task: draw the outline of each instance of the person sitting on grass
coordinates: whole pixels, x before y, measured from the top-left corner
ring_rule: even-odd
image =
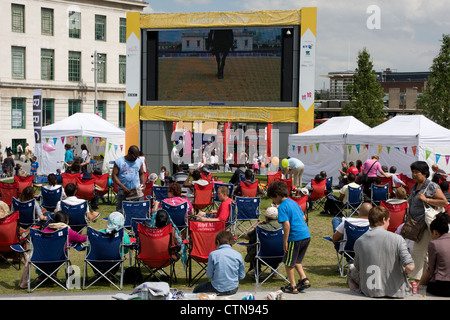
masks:
[[[65,193],[67,197],[67,198],[58,202],[55,211],[61,211],[61,202],[63,202],[68,205],[77,205],[81,203],[83,203],[87,200],[81,199],[76,197],[76,193],[77,189],[76,185],[72,183],[68,183],[65,188]],[[100,212],[94,211],[91,213],[89,209],[89,205],[86,205],[86,218],[90,221],[94,221],[100,216]]]

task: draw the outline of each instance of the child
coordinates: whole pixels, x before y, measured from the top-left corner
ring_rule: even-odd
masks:
[[[35,156],[33,156],[31,161],[30,174],[36,177],[38,173],[39,163],[37,161],[37,157]]]
[[[161,171],[159,175],[160,183],[161,181],[161,186],[164,186],[165,184],[165,177],[166,167],[162,166],[164,167],[161,167]]]
[[[15,175],[16,175],[18,176],[20,171],[22,170],[22,165],[20,163],[16,163],[14,170],[15,170]]]
[[[243,259],[240,253],[231,248],[231,246],[234,242],[233,236],[230,231],[222,230],[218,232],[215,241],[216,249],[209,254],[206,274],[211,280],[210,282],[202,283],[198,285],[194,288],[193,293],[210,292],[220,295],[231,295],[236,293],[238,289],[239,281],[245,277],[245,268]]]
[[[47,216],[44,214],[47,213],[46,209],[42,209],[37,201],[34,196],[34,188],[31,186],[27,186],[29,187],[24,188],[18,199],[20,203],[24,203],[34,199],[35,204],[34,205],[34,219],[39,221],[41,225],[44,221],[47,221]],[[15,212],[15,209],[13,204],[11,212]]]
[[[273,181],[268,188],[267,194],[278,207],[278,220],[283,226],[283,246],[284,252],[283,261],[290,284],[281,288],[282,292],[296,294],[305,289],[310,287],[310,283],[303,269],[302,261],[310,242],[310,235],[308,227],[305,221],[305,217],[299,205],[294,201],[288,198],[289,192],[286,183],[279,181]],[[295,282],[295,274],[294,269],[299,274],[300,278],[297,284]]]

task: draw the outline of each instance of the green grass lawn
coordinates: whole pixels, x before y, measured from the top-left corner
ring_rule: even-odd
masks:
[[[303,263],[305,271],[312,284],[312,288],[346,288],[346,283],[345,278],[340,278],[337,268],[337,264],[335,250],[331,243],[322,239],[323,236],[330,236],[332,231],[331,222],[332,216],[323,216],[319,214],[319,210],[309,212],[309,227],[311,235],[311,241],[305,257]],[[26,293],[26,289],[20,289],[18,285],[24,266],[18,271],[3,261],[0,261],[0,294],[11,294]],[[181,262],[177,261],[176,268],[177,282],[172,284],[172,287],[182,290],[188,290],[193,288],[187,288],[187,282],[186,273]],[[89,225],[96,229],[101,229],[105,227],[107,223],[102,218],[106,217],[115,210],[115,205],[100,204],[100,210],[102,217]],[[83,263],[85,252],[80,252],[70,249],[70,259],[72,264],[78,266],[82,277],[83,273]],[[270,279],[263,284],[261,290],[278,290],[284,283],[283,279]],[[102,280],[98,282],[87,290],[91,292],[98,291],[112,291],[117,290],[107,282]],[[48,280],[43,286],[38,288],[35,292],[39,293],[56,292],[64,292],[64,290],[55,284],[51,284]],[[255,281],[248,275],[240,283],[240,289],[245,290],[254,290],[255,286]],[[261,212],[271,205],[271,201],[267,197],[263,197],[261,203]],[[229,173],[219,173],[213,174],[227,183],[231,175]],[[236,244],[232,247],[241,253],[245,257],[246,251],[244,246]],[[124,284],[123,291],[131,291],[133,288],[133,284]],[[261,182],[266,182],[266,176],[258,176]],[[124,266],[128,267],[130,262],[128,255]],[[63,279],[63,273],[61,270],[58,275]],[[245,239],[239,239],[238,242],[245,242]],[[280,269],[284,274],[284,265]],[[75,291],[83,291],[80,289],[72,289]],[[92,274],[92,270],[88,271]],[[200,281],[205,281],[205,278]],[[248,263],[246,267],[248,270]]]

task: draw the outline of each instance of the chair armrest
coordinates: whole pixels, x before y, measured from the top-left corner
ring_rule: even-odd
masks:
[[[15,251],[19,253],[23,253],[28,252],[31,250],[29,249],[24,249],[21,245],[15,244],[17,245],[11,245],[10,248]]]

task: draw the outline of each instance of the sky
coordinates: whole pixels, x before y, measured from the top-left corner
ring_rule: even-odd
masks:
[[[371,56],[375,71],[382,71],[388,68],[398,72],[421,71],[429,71],[434,59],[439,53],[441,45],[442,35],[450,33],[450,0],[442,0],[306,0],[302,1],[288,0],[144,0],[150,4],[145,13],[207,12],[214,11],[290,10],[305,7],[317,7],[316,69],[315,86],[316,90],[329,88],[329,80],[323,76],[330,72],[353,71],[356,67],[358,53],[365,47]]]

